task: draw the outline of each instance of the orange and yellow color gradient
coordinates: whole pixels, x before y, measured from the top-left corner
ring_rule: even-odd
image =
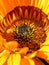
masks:
[[[21,48],[19,52],[15,52],[15,50],[18,47],[18,43],[16,41],[9,41],[9,42],[6,42],[6,39],[5,39],[0,35],[0,65],[45,65],[37,58],[36,57],[39,57],[45,59],[49,63],[49,25],[48,28],[46,28],[47,31],[46,30],[47,37],[46,40],[42,46],[38,51],[36,51],[27,55],[25,55],[29,49],[26,47],[21,49]],[[43,12],[47,14],[49,20],[49,0],[0,0],[0,21],[1,21],[1,19],[3,19],[4,17],[7,13],[14,9],[16,6],[34,6],[34,7],[37,7],[40,8]],[[3,49],[4,51],[2,51]],[[2,16],[1,16],[2,15]],[[2,52],[1,51],[2,51]]]

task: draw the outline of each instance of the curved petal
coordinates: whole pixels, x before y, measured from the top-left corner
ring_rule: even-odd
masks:
[[[29,61],[30,65],[35,65],[35,62],[31,59],[27,60]]]
[[[30,64],[31,65],[43,65],[45,64],[41,62],[43,61],[38,60],[40,59],[34,58],[32,59],[28,59]]]
[[[4,47],[3,48],[3,43],[7,42],[6,41],[0,34],[0,52],[3,51]]]
[[[30,65],[28,59],[24,58],[22,58],[21,61],[20,65]]]
[[[43,65],[45,64],[36,57],[32,58],[31,58],[24,56],[24,57],[28,62],[29,60],[29,65]]]
[[[20,62],[21,58],[20,54],[16,54],[18,53],[14,54],[11,54],[7,62],[7,65],[20,65]]]
[[[3,65],[6,61],[9,55],[9,52],[5,50],[1,53],[0,54],[0,65]]]
[[[29,58],[34,58],[36,55],[37,51],[35,52],[31,52],[33,53],[27,54],[28,59]]]
[[[7,65],[13,65],[12,60],[12,55],[10,55],[8,60],[7,61]]]
[[[26,54],[28,52],[29,48],[27,47],[23,47],[25,48],[21,48],[19,52],[21,54]]]
[[[18,46],[18,42],[16,41],[11,41],[4,44],[4,45],[7,50],[11,51],[15,51]]]

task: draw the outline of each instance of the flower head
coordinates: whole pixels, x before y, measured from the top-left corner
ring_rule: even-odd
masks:
[[[2,0],[4,1],[0,1],[0,6],[1,4],[0,9],[0,14],[1,12],[0,18],[0,65],[26,65],[24,64],[29,65],[44,65],[44,64],[40,59],[40,58],[44,59],[48,64],[49,62],[49,0],[35,0],[37,1],[33,0],[35,1],[31,0],[22,0],[24,1],[20,0],[15,1],[13,0]]]

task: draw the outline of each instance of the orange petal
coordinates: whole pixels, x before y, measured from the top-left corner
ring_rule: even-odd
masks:
[[[27,47],[23,47],[25,48],[20,49],[19,53],[24,54],[26,54],[28,52],[29,48]]]
[[[35,57],[34,59],[33,57],[34,63],[36,65],[45,65],[42,61]]]
[[[24,58],[22,58],[21,61],[20,65],[30,65],[28,60]]]
[[[24,57],[29,61],[29,65],[44,65],[44,63],[37,58],[36,57],[32,58]]]
[[[11,41],[4,44],[4,45],[7,50],[15,51],[18,46],[18,42],[14,41]]]
[[[25,64],[23,65],[44,65],[44,63],[37,58],[36,57],[32,58],[32,59],[24,56],[22,63],[22,65]],[[28,63],[26,63],[26,62],[27,62]],[[25,62],[25,63],[24,63],[24,62]]]
[[[6,41],[0,34],[0,52],[3,51],[4,47],[3,48],[3,43],[4,45]]]

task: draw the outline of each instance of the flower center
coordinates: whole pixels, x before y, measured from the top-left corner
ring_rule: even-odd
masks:
[[[29,47],[29,49],[34,50],[34,51],[39,49],[40,48],[40,44],[44,43],[44,42],[46,38],[46,34],[43,28],[38,26],[35,21],[32,20],[20,20],[21,23],[21,21],[23,22],[22,23],[17,25],[14,30],[14,38],[19,44],[18,48]],[[30,23],[26,23],[27,21]],[[23,21],[25,22],[24,24]],[[29,22],[29,21],[30,21],[31,22]]]
[[[20,40],[24,39],[23,40],[27,41],[33,36],[31,35],[35,35],[35,28],[33,26],[31,29],[31,26],[27,24],[23,23],[25,24],[22,24],[16,27],[15,30],[16,35],[20,36],[18,37],[22,39]]]
[[[48,22],[47,15],[40,10],[39,8],[31,6],[20,6],[22,7],[17,7],[12,11],[7,14],[4,18],[3,22],[0,24],[1,28],[1,30],[0,30],[2,34],[2,35],[6,40],[7,41],[13,41],[14,40],[18,42],[19,43],[18,48],[28,47],[29,49],[34,51],[39,49],[41,44],[45,42],[46,38],[46,33],[44,29],[44,27],[48,24],[45,22]],[[7,31],[10,30],[10,31],[8,34]]]

